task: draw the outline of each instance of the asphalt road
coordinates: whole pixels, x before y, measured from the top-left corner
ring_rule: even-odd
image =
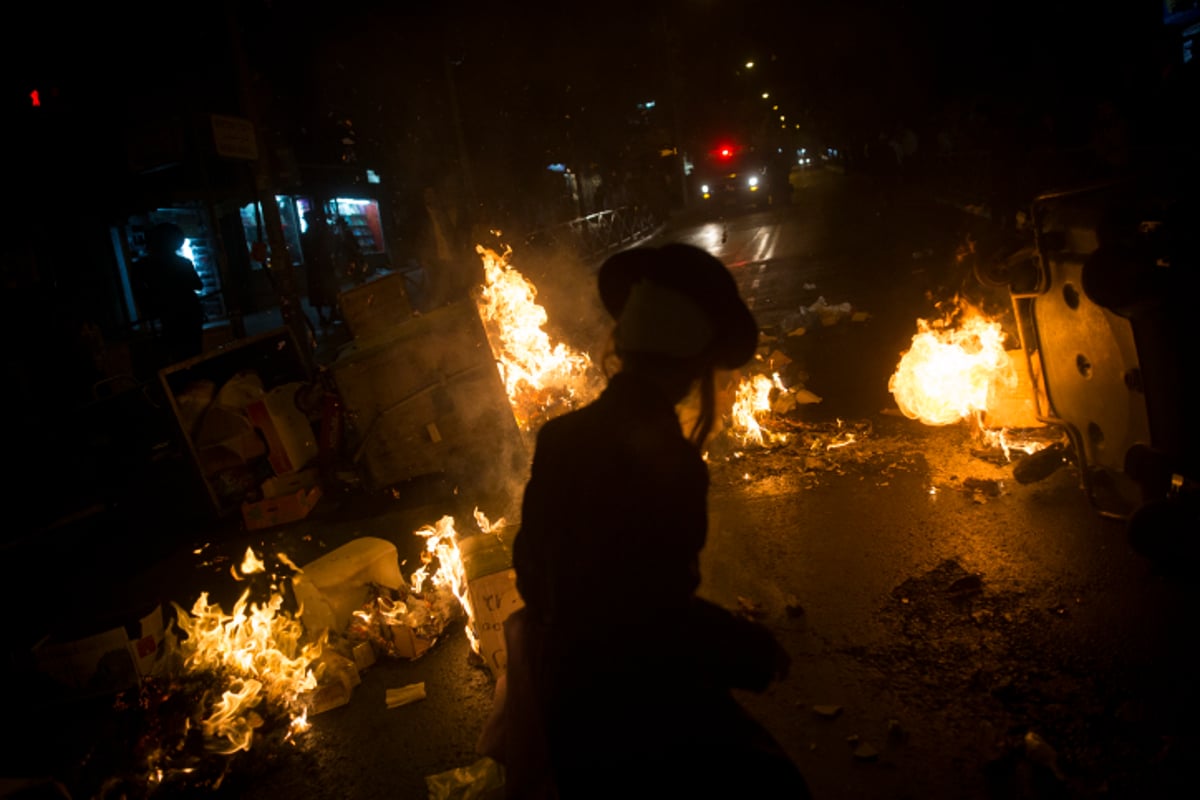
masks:
[[[933,428],[897,415],[886,384],[920,317],[971,281],[955,266],[954,250],[977,222],[901,189],[831,172],[799,174],[793,204],[723,217],[697,214],[662,235],[707,246],[732,268],[771,345],[789,357],[788,377],[822,399],[765,425],[789,437],[759,449],[713,441],[711,533],[703,558],[703,594],[770,624],[794,658],[790,675],[765,693],[741,698],[801,765],[817,798],[920,798],[925,799],[1174,797],[1188,785],[1196,754],[1196,693],[1188,667],[1196,598],[1184,578],[1165,575],[1130,549],[1122,523],[1096,514],[1069,465],[1038,484],[1017,484],[1008,465],[972,455],[980,447],[969,424]],[[450,632],[416,661],[383,660],[365,671],[348,704],[313,717],[313,729],[292,744],[253,749],[234,758],[219,788],[159,791],[161,797],[427,798],[427,776],[476,763],[474,746],[491,704],[492,676],[472,659],[466,637]],[[354,536],[388,537],[405,558],[415,558],[421,542],[411,532],[445,513],[470,513],[453,487],[434,480],[381,496],[329,497],[307,520],[260,534],[188,523],[182,508],[158,539],[136,538],[154,557],[127,558],[93,543],[79,552],[109,552],[88,571],[78,568],[7,605],[28,629],[42,594],[56,594],[46,608],[172,600],[188,606],[199,590],[229,604],[239,591],[228,570],[249,545],[305,562]],[[130,731],[113,722],[106,701],[59,703],[36,693],[37,681],[19,673],[6,682],[18,709],[8,730],[28,732],[6,750],[2,774],[17,777],[58,776],[77,797],[90,796]],[[530,260],[528,268],[557,327],[585,338],[593,333],[594,309],[566,305],[580,293],[576,270]],[[797,310],[821,298],[868,315],[786,336]],[[393,710],[384,703],[387,688],[425,681],[427,699]],[[856,441],[831,450],[849,431]]]

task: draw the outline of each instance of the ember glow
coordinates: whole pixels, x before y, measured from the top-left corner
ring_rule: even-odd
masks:
[[[1008,386],[1017,384],[1017,376],[1004,345],[1005,336],[999,323],[989,319],[978,309],[960,299],[944,318],[936,321],[918,320],[918,332],[913,338],[911,348],[903,354],[888,387],[901,411],[908,417],[930,425],[949,425],[986,411],[989,394],[997,384]]]
[[[316,688],[317,681],[311,666],[321,654],[325,640],[307,641],[301,620],[281,609],[285,598],[275,590],[264,604],[250,602],[251,590],[247,587],[228,614],[208,600],[208,592],[202,593],[189,612],[177,605],[175,624],[183,635],[177,644],[184,673],[209,675],[217,680],[199,710],[199,722],[209,751],[226,755],[250,748],[257,728],[269,717],[286,719],[293,733],[308,729],[305,694]],[[251,573],[263,570],[262,562],[249,549],[243,563]]]
[[[599,378],[588,355],[574,350],[563,343],[552,343],[550,336],[543,328],[548,320],[546,310],[536,302],[537,288],[508,263],[512,248],[506,248],[502,254],[478,244],[476,249],[483,259],[485,281],[477,300],[480,315],[488,334],[517,423],[527,431],[534,423],[545,420],[558,407],[569,409],[590,401],[599,393]]]

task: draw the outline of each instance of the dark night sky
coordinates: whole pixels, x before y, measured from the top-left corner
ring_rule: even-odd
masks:
[[[929,102],[987,87],[1011,92],[1024,85],[1113,81],[1124,60],[1137,57],[1162,18],[1158,0],[1126,0],[1116,3],[1016,0],[910,0],[906,2],[814,0],[627,0],[574,4],[536,0],[520,3],[456,0],[438,3],[368,0],[347,4],[270,0],[249,0],[243,7],[265,7],[274,21],[248,43],[254,54],[280,60],[341,47],[360,47],[362,63],[377,63],[381,82],[361,89],[403,93],[403,75],[388,67],[433,58],[438,47],[489,73],[497,99],[527,83],[572,83],[575,91],[597,97],[652,89],[673,74],[692,107],[718,103],[724,91],[738,91],[733,71],[746,58],[776,56],[777,77],[793,89],[798,99],[845,105],[894,97]],[[160,90],[198,91],[221,36],[220,2],[197,6],[197,12],[137,0],[123,4],[23,4],[7,27],[6,77],[45,77],[99,91],[150,85]],[[168,81],[156,78],[164,69],[182,74]],[[319,35],[305,35],[303,24],[314,25]],[[279,23],[291,14],[300,22]]]
[[[1162,29],[1158,1],[918,0],[904,2],[816,0],[614,0],[596,3],[364,0],[351,4],[267,0],[245,0],[239,5],[254,11],[246,36],[247,52],[274,85],[277,105],[301,119],[299,135],[326,147],[342,135],[334,121],[351,119],[364,148],[400,152],[411,166],[455,155],[446,63],[450,59],[465,134],[484,157],[513,160],[571,146],[614,147],[625,131],[623,117],[639,101],[657,100],[663,127],[701,139],[747,125],[747,109],[763,82],[791,113],[832,135],[847,137],[900,121],[912,124],[954,102],[1055,106],[1120,95],[1157,69],[1152,37]],[[137,1],[119,5],[27,4],[12,12],[4,49],[8,105],[24,103],[30,85],[55,85],[99,126],[116,127],[123,117],[172,102],[213,111],[236,111],[237,93],[212,87],[214,78],[232,74],[219,2],[187,8]],[[739,67],[748,57],[760,63],[753,77]]]

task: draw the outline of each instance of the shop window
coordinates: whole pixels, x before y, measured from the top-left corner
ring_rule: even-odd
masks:
[[[292,264],[299,265],[304,262],[300,244],[301,218],[297,210],[296,200],[293,196],[277,195],[275,199],[279,212],[284,241]],[[264,220],[261,211],[261,203],[252,203],[241,207],[240,213],[247,244],[252,255],[251,259],[252,269],[262,269],[263,263],[253,258],[254,244],[260,242],[266,244],[266,252],[269,259],[270,248]]]
[[[362,198],[334,198],[333,205],[337,216],[341,218],[354,236],[363,255],[381,254],[385,252],[379,204],[377,200]]]

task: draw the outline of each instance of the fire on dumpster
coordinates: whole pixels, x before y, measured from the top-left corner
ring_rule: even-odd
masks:
[[[561,342],[554,343],[544,328],[548,320],[547,311],[537,303],[537,289],[527,278],[510,265],[511,248],[507,247],[500,253],[478,244],[476,249],[483,259],[485,281],[477,295],[477,304],[504,382],[510,402],[519,425],[526,430],[560,410],[566,410],[587,403],[600,392],[600,378],[589,356]]]
[[[944,426],[971,420],[985,447],[999,451],[1007,462],[1015,451],[1028,455],[1047,446],[1044,422],[1039,421],[1023,352],[1006,347],[1007,338],[1000,321],[958,296],[937,320],[919,319],[910,349],[903,353],[888,385],[900,411],[907,417],[932,426]]]

